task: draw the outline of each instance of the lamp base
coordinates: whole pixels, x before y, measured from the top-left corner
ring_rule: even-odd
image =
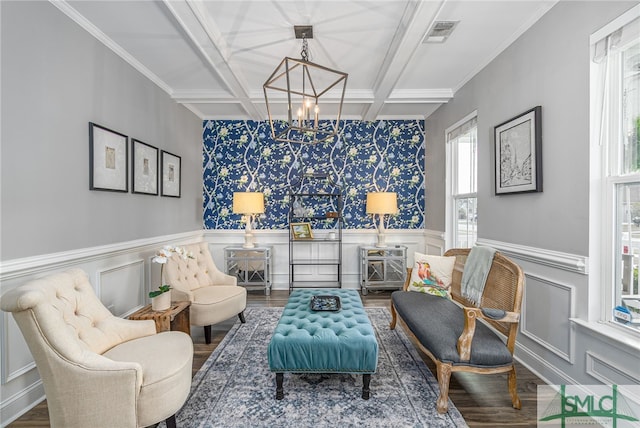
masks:
[[[382,248],[387,247],[385,240],[386,236],[384,234],[380,234],[380,232],[377,236],[378,239],[376,244],[375,246],[379,248]]]
[[[253,234],[249,233],[245,233],[245,241],[243,245],[243,248],[253,248],[255,247],[254,238]]]

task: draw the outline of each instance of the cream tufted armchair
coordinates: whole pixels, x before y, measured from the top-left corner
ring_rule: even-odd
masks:
[[[172,301],[191,301],[190,311],[191,324],[204,327],[205,341],[208,345],[211,341],[211,325],[215,324],[237,315],[242,323],[246,322],[243,311],[246,307],[247,292],[245,288],[237,285],[237,279],[233,276],[222,273],[215,265],[208,248],[208,243],[202,243],[184,246],[185,250],[192,253],[194,258],[183,259],[178,255],[173,255],[164,266],[163,273],[163,283],[171,285]]]
[[[154,321],[132,321],[113,316],[102,304],[95,294],[86,274],[82,270],[74,269],[35,280],[6,292],[0,299],[0,309],[12,313],[31,351],[43,382],[46,395],[51,426],[68,428],[73,427],[146,427],[166,419],[167,427],[175,427],[175,414],[184,403],[190,391],[193,351],[193,344],[189,336],[181,332],[165,332],[156,334]]]

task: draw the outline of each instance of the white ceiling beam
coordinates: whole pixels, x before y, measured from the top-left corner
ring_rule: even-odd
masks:
[[[249,116],[256,120],[263,120],[266,116],[266,112],[261,110],[252,102],[248,88],[240,68],[234,65],[229,57],[229,50],[219,30],[209,15],[201,1],[185,0],[164,0],[164,4],[177,22],[190,39],[194,46],[208,65],[212,72],[216,73]]]
[[[442,0],[435,2],[427,0],[423,0],[416,2],[408,2],[406,8],[395,35],[388,49],[374,85],[375,102],[367,107],[363,113],[363,120],[374,120],[380,113],[385,103],[395,87],[403,72],[419,47],[428,31],[435,21],[446,1]]]

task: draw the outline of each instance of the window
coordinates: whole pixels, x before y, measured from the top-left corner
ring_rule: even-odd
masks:
[[[448,188],[447,215],[447,232],[451,243],[450,247],[461,248],[471,248],[477,240],[477,222],[478,218],[477,201],[477,124],[476,113],[474,112],[450,128],[446,132],[448,163],[447,175],[449,184]]]
[[[601,275],[601,291],[603,298],[603,312],[599,318],[640,331],[640,292],[639,279],[640,257],[640,28],[640,5],[592,36],[591,42],[592,74],[592,109],[591,126],[598,164],[590,165],[598,171],[599,195],[595,195],[601,206],[595,216],[602,219],[598,237],[601,243],[603,260],[608,260]]]

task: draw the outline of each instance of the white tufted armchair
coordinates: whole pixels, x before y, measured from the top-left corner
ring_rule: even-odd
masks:
[[[154,321],[132,321],[113,316],[102,304],[95,294],[85,273],[77,268],[35,280],[6,292],[0,299],[0,309],[12,313],[30,349],[43,382],[47,400],[51,426],[68,428],[75,427],[146,427],[166,419],[167,427],[175,427],[175,414],[184,403],[190,391],[193,353],[193,344],[189,336],[181,332],[164,332],[156,334]]]
[[[183,259],[178,255],[173,255],[164,266],[163,273],[163,283],[171,285],[172,301],[191,301],[190,312],[191,324],[204,327],[205,341],[208,345],[211,341],[211,325],[215,324],[237,315],[242,323],[246,322],[243,311],[246,307],[247,292],[245,288],[237,285],[237,278],[223,273],[215,265],[209,251],[207,242],[184,246],[185,250],[192,253],[194,258]]]

